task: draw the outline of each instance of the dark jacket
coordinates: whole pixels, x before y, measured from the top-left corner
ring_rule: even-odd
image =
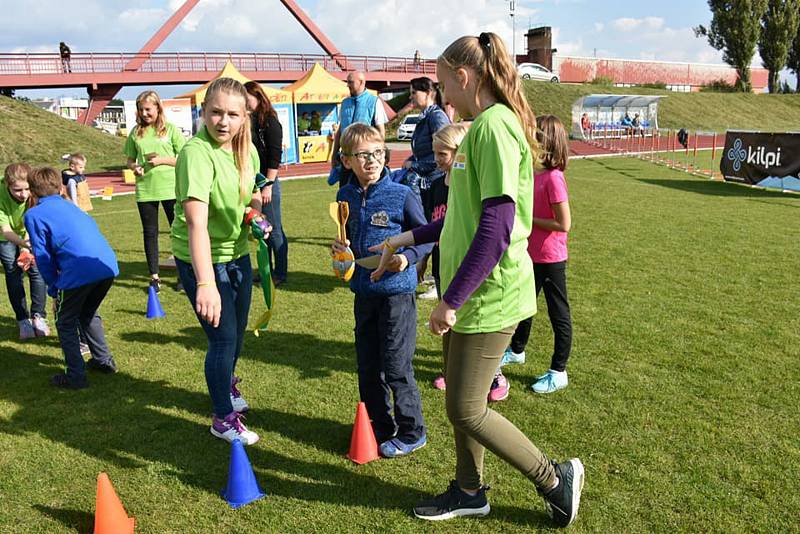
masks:
[[[363,190],[354,174],[350,182],[338,191],[337,200],[349,202],[349,218],[346,226],[348,238],[351,242],[351,248],[356,258],[374,255],[368,248],[381,243],[388,237],[396,235],[426,223],[419,197],[406,186],[393,182],[390,177],[387,168],[378,182]],[[414,264],[432,250],[432,244],[402,248],[399,253],[405,255],[409,264],[405,271],[397,273],[386,272],[378,282],[371,282],[369,276],[372,271],[357,265],[353,276],[350,281],[350,288],[354,293],[364,296],[413,293],[417,285],[417,276]]]
[[[434,133],[451,122],[445,112],[438,105],[433,104],[423,111],[413,133],[411,144],[413,155],[409,158],[412,164],[411,169],[421,176],[429,177],[431,181],[444,173],[437,170],[432,146]]]
[[[258,152],[260,163],[260,167],[259,172],[266,175],[268,169],[278,169],[280,165],[282,157],[282,125],[276,117],[268,116],[266,125],[263,127],[258,126],[254,116],[251,122],[252,126],[252,140]]]

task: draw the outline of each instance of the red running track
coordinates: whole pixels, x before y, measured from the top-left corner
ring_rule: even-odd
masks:
[[[107,186],[112,186],[114,195],[132,193],[136,187],[124,183],[121,171],[111,171],[86,175],[92,193],[98,193]],[[330,169],[330,164],[325,162],[281,166],[279,173],[281,179],[327,175]],[[579,140],[570,140],[570,157],[612,156],[620,154],[618,152]],[[403,162],[411,155],[410,149],[395,150],[391,151],[390,168],[401,168]],[[713,141],[713,136],[699,136],[698,141],[698,149],[706,149],[711,148]],[[724,136],[717,136],[717,143],[718,149],[724,145]],[[648,151],[651,139],[647,138],[642,147],[642,151]],[[661,151],[667,151],[666,138],[662,138]],[[690,141],[690,152],[694,147],[693,137]]]

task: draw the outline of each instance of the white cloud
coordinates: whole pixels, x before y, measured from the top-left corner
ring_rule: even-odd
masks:
[[[169,16],[167,12],[163,9],[157,8],[141,9],[137,8],[133,8],[122,11],[118,16],[118,21],[120,25],[117,31],[129,31],[142,32],[149,29],[161,21],[165,21]]]

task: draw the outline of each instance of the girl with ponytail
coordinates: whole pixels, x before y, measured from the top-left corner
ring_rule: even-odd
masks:
[[[247,203],[260,214],[262,196],[255,190],[254,174],[259,167],[258,153],[251,142],[251,128],[246,106],[246,92],[241,83],[229,78],[219,78],[209,86],[203,105],[203,127],[185,146],[178,156],[176,167],[176,215],[172,230],[172,244],[180,279],[208,340],[208,348],[205,360],[205,376],[214,411],[210,432],[214,435],[230,442],[238,438],[246,446],[259,440],[258,434],[247,429],[240,419],[240,414],[249,408],[235,385],[240,381],[234,372],[243,343],[251,299],[252,271],[247,240],[247,227],[243,223]]]
[[[439,240],[442,299],[428,322],[433,333],[444,336],[447,415],[455,430],[456,475],[446,492],[419,503],[413,513],[420,519],[439,520],[468,515],[487,515],[490,510],[482,475],[485,447],[517,469],[534,484],[555,524],[563,527],[572,523],[577,515],[584,475],[583,464],[576,458],[563,463],[552,462],[512,423],[487,406],[487,395],[516,326],[536,312],[533,266],[527,251],[527,239],[532,230],[533,192],[533,165],[538,153],[535,116],[524,96],[513,63],[498,35],[483,32],[479,37],[465,36],[452,43],[437,60],[437,78],[444,87],[445,100],[454,106],[462,118],[474,121],[456,153],[450,172],[448,207],[443,223],[437,221],[386,240],[382,261],[388,265],[391,249]],[[382,266],[372,276],[380,277]]]

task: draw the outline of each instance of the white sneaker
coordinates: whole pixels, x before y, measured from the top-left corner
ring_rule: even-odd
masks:
[[[438,300],[438,295],[435,284],[426,291],[418,295],[417,299],[428,300]]]
[[[531,387],[534,392],[542,394],[548,394],[566,388],[568,384],[568,377],[566,371],[559,372],[551,369],[544,374],[537,378],[536,382]]]
[[[235,412],[241,413],[245,412],[249,410],[249,405],[242,396],[240,391],[238,389],[236,385],[242,382],[241,378],[234,376],[232,378],[230,395],[231,403]]]
[[[251,445],[259,441],[259,437],[255,432],[249,431],[241,421],[241,416],[238,412],[233,412],[223,419],[213,416],[210,431],[212,435],[232,443],[234,439],[239,439],[243,445]]]
[[[32,323],[35,334],[38,337],[45,337],[50,336],[51,332],[48,324],[46,319],[38,314],[33,314]]]

